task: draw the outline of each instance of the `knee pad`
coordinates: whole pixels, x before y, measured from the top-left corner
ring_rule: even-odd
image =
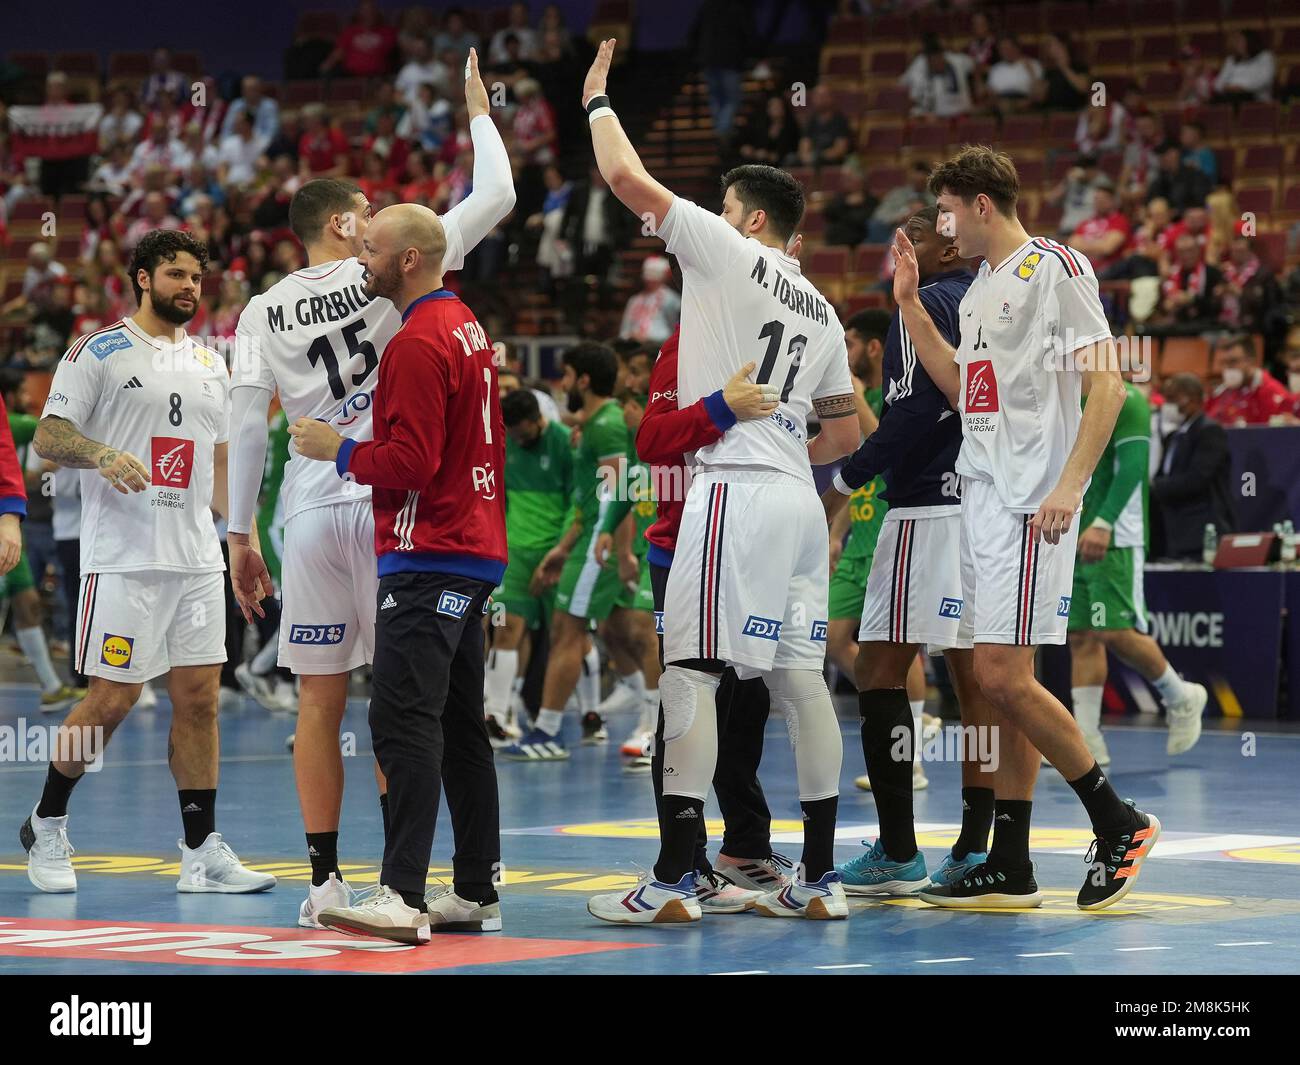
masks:
[[[823,674],[819,671],[807,669],[776,669],[766,677],[773,704],[784,710],[796,760],[800,801],[813,801],[838,795],[842,753],[842,740],[839,724]]]
[[[670,664],[661,676],[659,690],[664,713],[664,742],[669,743],[685,735],[691,728],[699,706],[706,702],[712,710],[720,678],[700,671]]]
[[[660,693],[664,709],[664,755],[662,780],[664,793],[705,801],[716,767],[718,743],[716,710],[714,700],[719,678],[693,670],[671,665],[660,680]]]

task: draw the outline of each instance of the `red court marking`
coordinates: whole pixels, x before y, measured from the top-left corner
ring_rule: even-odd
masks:
[[[10,918],[0,917],[0,957],[69,958],[162,965],[167,964],[237,966],[275,970],[307,970],[364,973],[407,973],[470,965],[489,965],[648,947],[647,943],[502,937],[498,934],[435,934],[429,944],[413,947],[377,939],[343,936],[331,931],[240,926]]]

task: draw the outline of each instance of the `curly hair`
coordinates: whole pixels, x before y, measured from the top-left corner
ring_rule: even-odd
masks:
[[[158,229],[148,233],[135,245],[128,271],[138,304],[142,305],[143,291],[138,280],[138,271],[145,270],[151,277],[162,261],[175,262],[179,253],[187,253],[194,257],[203,271],[209,263],[207,245],[188,233],[176,230]]]

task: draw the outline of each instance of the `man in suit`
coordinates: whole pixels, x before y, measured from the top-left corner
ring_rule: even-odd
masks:
[[[1150,486],[1155,521],[1154,556],[1170,558],[1200,558],[1205,525],[1213,522],[1219,535],[1235,527],[1229,484],[1230,464],[1226,430],[1204,414],[1205,393],[1201,380],[1193,374],[1179,373],[1170,378],[1164,389],[1165,400],[1177,413],[1180,424],[1164,438],[1160,467]]]

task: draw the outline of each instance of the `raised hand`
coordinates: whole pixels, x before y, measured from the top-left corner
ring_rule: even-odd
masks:
[[[490,108],[488,92],[480,76],[478,58],[476,49],[470,48],[466,69],[465,93],[468,116],[470,120],[476,117],[489,114]]]
[[[611,38],[602,41],[584,82],[581,105],[585,108],[592,97],[605,94],[607,78],[613,57],[616,40]]]
[[[903,230],[897,228],[893,245],[895,256],[895,270],[893,278],[893,290],[895,301],[901,303],[915,298],[919,285],[919,270],[913,245]]]

